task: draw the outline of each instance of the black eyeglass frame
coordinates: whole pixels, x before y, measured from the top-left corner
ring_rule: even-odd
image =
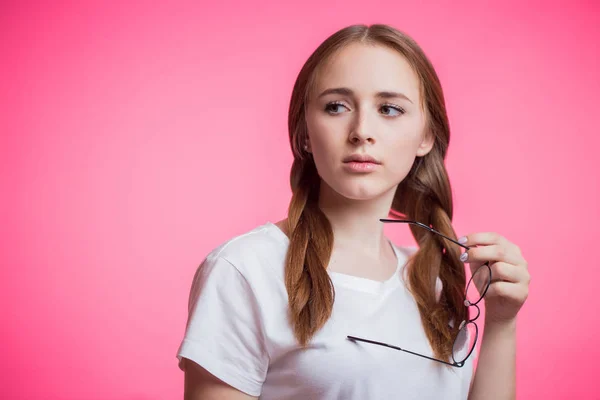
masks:
[[[475,322],[479,317],[481,312],[477,304],[483,299],[491,283],[491,269],[488,261],[477,269],[472,275],[466,286],[464,304],[468,307],[474,306],[477,311],[476,317],[461,322],[459,329],[459,334],[465,326],[472,323],[475,328],[475,337],[473,345],[466,357],[461,361],[457,362],[454,358],[454,350],[452,354],[453,363],[418,353],[389,344],[349,335],[346,338],[352,341],[358,341],[382,346],[401,351],[424,358],[458,368],[463,367],[466,361],[470,357],[476,346],[479,333],[478,326]],[[488,276],[489,278],[481,296],[475,303],[471,303],[467,298],[467,291],[474,277],[483,266],[487,268],[489,273]],[[446,239],[467,250],[471,248],[439,232],[431,227],[417,221],[400,219],[390,219],[384,218],[379,221],[386,223],[405,223],[415,225],[428,230]],[[453,349],[458,337],[458,334],[453,343]]]

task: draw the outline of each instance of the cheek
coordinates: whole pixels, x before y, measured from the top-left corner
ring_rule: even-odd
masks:
[[[401,180],[405,178],[408,174],[414,163],[415,159],[414,154],[408,154],[399,158],[388,168],[397,180]]]
[[[331,119],[315,117],[307,117],[307,126],[309,134],[309,138],[313,153],[317,158],[320,154],[323,157],[327,157],[328,155],[335,156],[336,151],[339,151],[340,145],[346,136],[345,132],[345,128],[342,121],[332,121]]]
[[[397,178],[403,179],[409,172],[416,158],[420,142],[416,140],[404,140],[400,142],[397,142],[392,145],[387,146],[385,158],[388,170]]]

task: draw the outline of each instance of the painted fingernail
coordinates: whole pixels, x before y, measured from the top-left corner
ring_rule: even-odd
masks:
[[[461,237],[458,240],[459,243],[464,244],[467,242],[467,237],[465,236]]]
[[[465,252],[461,254],[460,259],[462,262],[466,262],[468,258],[468,254],[469,253]]]

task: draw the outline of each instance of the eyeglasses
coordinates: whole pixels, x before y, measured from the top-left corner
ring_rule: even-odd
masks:
[[[455,367],[462,367],[475,348],[478,336],[478,327],[475,321],[480,315],[480,309],[477,304],[483,299],[490,285],[492,276],[490,265],[486,262],[477,269],[472,275],[466,287],[464,304],[468,307],[474,307],[477,311],[475,317],[461,322],[457,336],[454,340],[452,354],[453,363],[439,359],[431,357],[405,349],[385,343],[357,337],[353,336],[347,336],[348,340],[364,342],[371,344],[378,345],[401,351],[434,361]],[[470,248],[424,224],[419,222],[410,220],[380,219],[383,223],[404,223],[418,226],[432,232],[457,245],[467,250],[471,249]],[[479,295],[471,299],[467,298],[473,284],[476,288]]]

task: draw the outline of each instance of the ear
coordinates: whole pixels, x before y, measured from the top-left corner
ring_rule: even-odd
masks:
[[[308,153],[312,153],[312,151],[309,140],[307,138],[303,146],[303,149]]]
[[[418,157],[422,157],[428,154],[432,149],[435,142],[435,139],[434,135],[429,132],[426,132],[422,141],[419,146],[417,150],[417,154],[416,154]]]

